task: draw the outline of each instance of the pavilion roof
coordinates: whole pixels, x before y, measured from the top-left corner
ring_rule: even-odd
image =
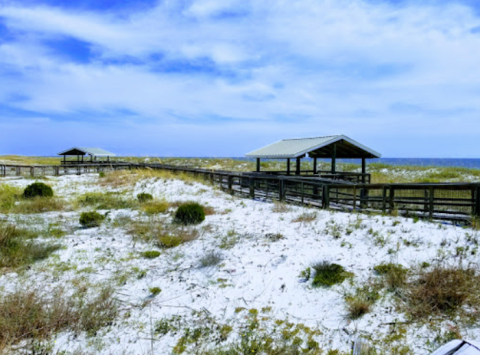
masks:
[[[245,157],[253,158],[276,159],[285,159],[303,157],[307,154],[311,157],[324,158],[331,158],[334,150],[334,144],[336,149],[336,158],[344,158],[348,159],[363,158],[380,158],[381,154],[363,145],[344,135],[334,135],[330,136],[292,139],[285,139],[248,153]]]
[[[116,156],[116,154],[110,152],[100,148],[75,147],[68,149],[57,154],[60,155],[87,155],[99,157]]]

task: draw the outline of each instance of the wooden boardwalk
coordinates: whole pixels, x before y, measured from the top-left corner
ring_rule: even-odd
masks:
[[[186,173],[202,177],[232,194],[264,201],[278,201],[327,209],[338,209],[336,210],[371,212],[449,221],[456,223],[469,223],[474,218],[480,218],[480,183],[443,183],[433,184],[429,183],[395,184],[362,184],[316,177],[286,176],[263,173],[246,173],[203,169],[161,164],[150,164],[119,163],[115,164],[81,164],[73,166],[57,165],[26,166],[14,165],[0,165],[0,176],[54,176],[95,173],[118,170],[146,169],[167,170]]]

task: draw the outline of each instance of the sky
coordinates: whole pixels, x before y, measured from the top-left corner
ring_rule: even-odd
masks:
[[[480,158],[480,0],[178,0],[0,0],[0,154],[43,155],[50,156],[73,146],[101,147],[121,155],[238,157],[280,139],[344,134],[389,157]]]

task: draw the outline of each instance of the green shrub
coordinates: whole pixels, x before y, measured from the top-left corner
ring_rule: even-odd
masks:
[[[81,213],[81,215],[79,221],[82,226],[88,228],[94,227],[98,227],[102,223],[105,218],[105,216],[95,211],[91,211],[93,212],[85,212]]]
[[[191,224],[197,224],[203,222],[205,219],[205,212],[203,207],[197,203],[191,202],[193,203],[186,203],[179,206],[176,212],[175,217],[175,221],[182,224],[186,225]]]
[[[146,251],[142,253],[142,256],[145,258],[151,259],[159,257],[162,254],[158,251],[157,251],[151,250],[153,251]]]
[[[41,182],[36,182],[26,187],[23,193],[23,197],[28,198],[33,198],[38,196],[41,197],[53,197],[53,191],[51,187]]]
[[[148,201],[153,200],[153,196],[151,194],[145,193],[141,193],[137,195],[137,198],[140,203],[143,203]]]
[[[99,178],[104,178],[106,176],[105,172],[101,171],[103,172],[99,172]]]
[[[159,294],[162,291],[161,288],[157,287],[151,287],[150,289],[149,287],[149,292],[153,295],[155,296]]]
[[[315,270],[315,274],[312,285],[315,287],[326,286],[330,286],[341,283],[349,276],[352,274],[346,272],[343,266],[325,261],[316,263],[311,268]]]

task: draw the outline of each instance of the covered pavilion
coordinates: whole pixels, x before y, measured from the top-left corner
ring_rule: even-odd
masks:
[[[381,154],[363,145],[344,135],[335,135],[331,136],[293,139],[285,139],[248,153],[245,157],[252,158],[256,158],[256,171],[260,173],[260,163],[261,159],[287,159],[287,175],[291,174],[290,163],[291,159],[296,159],[295,175],[301,175],[301,159],[307,156],[313,159],[313,174],[317,174],[317,158],[323,158],[331,159],[331,174],[336,174],[336,163],[337,159],[361,159],[362,165],[362,174],[366,174],[366,159],[380,158]]]
[[[100,148],[75,147],[74,147],[61,152],[57,155],[63,155],[64,159],[63,158],[62,164],[73,163],[79,164],[85,162],[84,156],[90,157],[89,161],[86,162],[92,163],[97,162],[97,158],[102,158],[102,159],[106,158],[108,163],[110,161],[110,157],[114,157],[117,155],[115,154]],[[76,161],[66,161],[67,156],[74,156],[78,157]]]

